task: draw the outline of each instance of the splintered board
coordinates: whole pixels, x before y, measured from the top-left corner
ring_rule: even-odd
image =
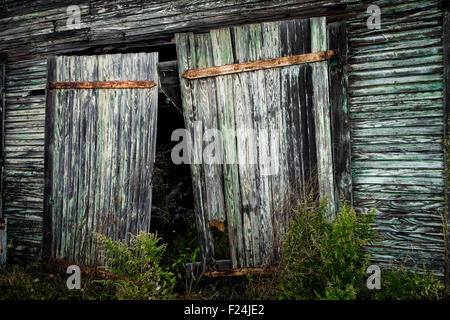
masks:
[[[155,152],[157,111],[157,53],[140,53],[91,56],[62,56],[48,58],[48,78],[49,84],[46,115],[45,212],[45,248],[50,257],[89,266],[100,262],[94,233],[99,233],[113,239],[129,239],[130,234],[136,234],[140,231],[149,231],[151,214],[152,174]],[[74,90],[74,83],[92,84]],[[91,85],[96,82],[102,85]]]

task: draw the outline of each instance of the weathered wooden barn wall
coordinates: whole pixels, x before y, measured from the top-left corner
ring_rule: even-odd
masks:
[[[379,262],[389,263],[395,260],[398,254],[407,253],[409,248],[424,250],[424,255],[414,255],[419,261],[433,262],[441,255],[441,236],[435,209],[443,198],[443,181],[438,174],[443,166],[442,149],[437,145],[443,126],[437,120],[442,101],[442,20],[439,0],[414,1],[400,0],[359,1],[345,0],[316,1],[308,0],[265,1],[249,0],[241,1],[197,0],[140,2],[135,0],[105,1],[3,1],[0,5],[0,55],[6,58],[5,139],[4,215],[9,217],[8,233],[14,248],[9,253],[10,262],[35,263],[41,255],[43,198],[43,179],[46,58],[52,54],[72,54],[94,48],[100,52],[115,51],[148,46],[157,43],[170,43],[174,33],[206,30],[258,21],[271,21],[295,17],[327,16],[329,22],[348,18],[349,57],[349,106],[351,118],[352,159],[355,205],[363,207],[387,205],[380,223],[380,230],[386,239],[382,245],[373,248]],[[380,5],[382,30],[368,30],[365,24],[368,15],[366,10],[369,4]],[[67,28],[67,6],[79,3],[81,10],[81,29],[74,30]],[[415,210],[406,209],[407,201]],[[380,69],[369,70],[371,64]],[[372,198],[377,191],[380,198]],[[387,163],[387,171],[381,171]],[[392,119],[385,117],[389,112]],[[373,136],[377,132],[384,135]],[[369,130],[368,125],[376,126]]]
[[[130,234],[137,234],[141,231],[150,232],[152,193],[152,175],[155,153],[158,94],[156,65],[158,61],[158,53],[130,53],[87,56],[68,56],[50,57],[48,64],[48,82],[89,81],[152,81],[155,86],[151,88],[85,89],[50,89],[48,95],[46,117],[46,146],[44,224],[47,230],[43,237],[48,237],[44,253],[50,257],[92,266],[102,261],[96,246],[95,232],[115,240],[130,239]]]
[[[282,241],[290,216],[283,206],[290,196],[303,197],[312,185],[317,186],[323,198],[327,196],[334,201],[330,123],[328,99],[327,61],[218,76],[201,79],[186,79],[182,76],[187,70],[297,55],[327,50],[327,31],[325,18],[313,18],[254,24],[213,30],[208,33],[198,34],[190,33],[176,34],[180,77],[186,126],[190,131],[194,141],[202,141],[202,136],[196,136],[198,122],[202,130],[219,129],[222,133],[223,144],[220,164],[209,164],[203,153],[206,144],[194,143],[191,158],[191,164],[197,220],[204,267],[214,268],[214,243],[211,230],[213,226],[227,225],[231,265],[235,268],[268,266],[279,260]],[[246,136],[250,129],[254,130],[255,140]]]

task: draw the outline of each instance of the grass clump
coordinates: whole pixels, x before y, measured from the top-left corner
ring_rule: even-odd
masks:
[[[403,266],[399,268],[390,270],[382,274],[382,290],[377,290],[374,294],[374,298],[378,300],[439,300],[445,298],[445,289],[444,284],[433,276],[433,274],[425,272],[421,273],[417,269],[412,272],[408,272]]]
[[[327,199],[320,201],[314,198],[312,191],[304,199],[300,200],[293,210],[293,218],[286,237],[282,267],[283,271],[279,286],[280,291],[279,298],[286,299],[323,299],[342,298],[355,299],[367,276],[365,272],[369,263],[364,247],[372,242],[375,238],[375,234],[370,225],[375,221],[374,211],[365,214],[356,214],[355,210],[344,201],[342,211],[332,220],[327,204]]]

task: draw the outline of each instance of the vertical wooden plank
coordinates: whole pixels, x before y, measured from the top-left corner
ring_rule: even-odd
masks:
[[[71,182],[71,197],[69,201],[70,205],[69,214],[70,212],[70,225],[73,231],[71,232],[67,231],[72,237],[69,245],[68,258],[69,261],[78,261],[79,245],[79,231],[78,206],[79,198],[78,193],[79,189],[80,167],[80,143],[81,133],[80,120],[82,105],[81,92],[78,90],[73,90],[73,125],[71,129],[72,145],[70,152],[72,161],[71,166],[71,171],[73,176]],[[82,81],[81,75],[80,60],[81,57],[77,56],[72,56],[73,68],[71,71],[71,78],[75,81]]]
[[[260,137],[260,133],[263,132],[263,115],[266,116],[267,108],[265,99],[264,78],[264,71],[249,72],[249,80],[247,84],[249,92],[250,102],[250,112],[252,115],[252,126],[255,135],[254,140],[250,141],[253,145],[251,151],[256,162],[250,164],[249,169],[255,191],[253,194],[255,204],[252,209],[252,214],[251,219],[252,229],[251,233],[253,248],[253,266],[257,266],[261,265],[263,252],[262,247],[265,240],[263,237],[264,232],[261,220],[267,207],[264,202],[264,193],[267,189],[268,184],[267,177],[262,177],[260,164],[265,153],[263,150],[267,148],[267,143],[260,140],[261,137],[264,141],[264,136]],[[244,57],[246,61],[259,60],[261,55],[261,24],[248,25],[248,30],[247,55]]]
[[[55,119],[54,115],[56,103],[56,92],[53,90],[47,90],[46,95],[46,115],[45,138],[45,145],[49,147],[45,149],[44,160],[44,187],[46,191],[44,194],[43,230],[43,246],[42,255],[43,261],[48,261],[54,247],[52,235],[52,230],[53,222],[52,216],[54,201],[53,192],[53,171],[56,164],[53,155],[54,155],[55,129]],[[52,56],[47,59],[47,83],[56,80],[56,57]]]
[[[111,131],[110,124],[110,103],[115,92],[111,92],[103,90],[99,90],[98,95],[98,103],[97,105],[99,118],[98,118],[97,147],[97,170],[98,174],[96,198],[97,208],[96,206],[95,223],[96,225],[93,231],[108,236],[108,224],[109,208],[108,208],[110,196],[109,191],[111,156],[110,148],[111,146],[108,140]],[[98,57],[98,81],[105,81],[113,77],[112,71],[113,67],[114,59],[111,55],[102,55]],[[99,260],[100,258],[97,251],[93,251],[96,263],[101,263]],[[136,215],[133,209],[129,214],[133,217]]]
[[[295,166],[296,168],[295,155],[300,153],[295,149],[297,145],[293,143],[295,136],[295,131],[296,127],[294,126],[293,109],[294,105],[292,98],[291,88],[297,87],[293,81],[295,78],[292,77],[294,65],[293,67],[281,68],[281,75],[282,83],[281,92],[282,110],[285,110],[286,136],[287,146],[286,146],[288,173],[287,175],[288,179],[288,185],[289,193],[296,189]],[[294,21],[290,20],[288,21],[282,21],[280,26],[281,52],[281,56],[289,56],[293,55],[293,43],[295,43],[295,38]],[[285,224],[286,220],[282,223]]]
[[[142,147],[142,133],[141,129],[142,123],[142,111],[139,107],[139,94],[132,88],[132,99],[134,102],[133,109],[134,107],[135,128],[134,129],[134,147],[133,160],[135,164],[132,168],[131,175],[131,179],[132,197],[133,201],[132,206],[133,218],[130,226],[131,230],[137,230],[139,222],[139,208],[138,204],[140,199],[139,187],[140,183],[140,179],[139,172],[137,169],[141,160],[140,148]],[[130,68],[133,72],[138,72],[139,65],[135,63]],[[135,54],[135,58],[136,62],[138,61],[137,54]]]
[[[78,185],[79,190],[77,216],[77,233],[78,245],[76,257],[77,261],[89,261],[89,257],[88,253],[90,240],[89,220],[92,213],[90,211],[89,195],[91,186],[90,173],[92,148],[93,144],[91,115],[94,111],[96,98],[95,89],[90,90],[81,90],[78,94],[80,97],[80,140],[78,152],[79,152],[80,162]],[[87,81],[97,81],[97,56],[80,56],[80,79]]]
[[[158,86],[148,90],[133,89],[137,98],[137,102],[138,106],[141,111],[141,124],[140,128],[141,145],[139,149],[140,156],[139,164],[140,172],[138,172],[139,187],[138,202],[135,204],[138,208],[137,227],[134,232],[137,233],[150,230],[151,205],[152,179],[151,175],[155,156],[156,143],[157,99]],[[151,80],[158,84],[156,67],[158,58],[158,53],[147,54],[143,53],[139,53],[136,58],[138,62],[135,74],[136,79]]]
[[[198,67],[197,65],[196,39],[193,33],[175,34],[175,41],[176,39],[179,71],[182,96],[183,111],[186,128],[189,133],[190,159],[194,198],[195,204],[196,220],[198,236],[201,252],[203,271],[211,267],[214,263],[214,250],[211,231],[207,219],[207,210],[205,207],[205,199],[204,183],[201,179],[202,175],[201,165],[197,164],[200,158],[201,160],[202,142],[199,149],[198,141],[202,141],[202,136],[195,126],[195,122],[198,118],[197,101],[196,88],[194,84],[185,79],[181,76],[186,70]]]
[[[272,230],[272,236],[270,252],[274,261],[277,261],[281,256],[283,235],[285,234],[285,224],[286,216],[284,207],[287,197],[288,187],[289,179],[288,181],[287,145],[285,115],[285,109],[281,107],[282,99],[281,95],[282,87],[281,76],[284,69],[275,68],[266,71],[265,76],[265,88],[267,107],[268,121],[270,145],[270,159],[272,172],[270,176],[272,204],[271,210]],[[263,47],[262,51],[264,59],[276,58],[282,56],[281,49],[281,23],[276,22],[262,24],[263,40]]]
[[[259,234],[258,244],[259,259],[255,261],[255,265],[262,266],[270,265],[273,255],[273,234],[272,221],[271,164],[272,164],[270,144],[270,136],[269,129],[271,128],[272,116],[269,104],[272,98],[270,94],[274,92],[273,81],[271,75],[272,70],[260,70],[252,73],[255,81],[251,82],[250,87],[252,91],[253,101],[253,105],[254,123],[256,131],[257,142],[256,146],[257,150],[257,161],[258,165],[255,167],[257,174],[258,198],[257,211],[257,228],[256,233]],[[267,49],[264,44],[265,37],[270,38],[272,32],[278,32],[277,28],[273,30],[265,28],[263,24],[255,24],[250,29],[249,56],[249,60],[258,60],[265,59]]]
[[[131,156],[131,152],[130,148],[131,144],[130,137],[131,139],[131,121],[132,117],[131,106],[131,91],[124,91],[121,96],[120,103],[121,106],[119,120],[120,132],[119,137],[120,141],[118,142],[121,153],[118,176],[118,182],[120,190],[121,190],[118,209],[120,213],[120,217],[118,222],[119,226],[119,231],[118,236],[122,239],[128,239],[129,235],[127,233],[130,216],[130,208],[129,208],[131,199],[130,197],[128,185],[130,178],[128,171],[130,166]],[[130,65],[128,59],[122,59],[120,68],[123,70],[127,70]]]
[[[309,136],[308,130],[306,98],[307,89],[311,85],[305,82],[305,76],[309,68],[309,65],[295,65],[290,68],[290,81],[292,85],[291,89],[292,108],[293,134],[291,142],[294,146],[295,182],[293,186],[293,191],[300,196],[304,194],[308,172],[309,154],[307,137]],[[292,50],[292,54],[302,54],[311,52],[310,39],[310,33],[309,20],[306,19],[302,20],[293,20],[292,23],[293,42],[291,42]]]
[[[251,88],[249,85],[254,75],[248,72],[236,75],[235,89],[236,94],[235,119],[238,132],[237,146],[239,166],[239,171],[242,205],[243,233],[245,249],[246,266],[253,267],[258,259],[258,234],[254,234],[257,223],[258,210],[257,206],[258,202],[257,188],[257,174],[256,170],[257,150],[254,137],[251,136],[251,130],[255,130],[253,110],[253,100]],[[247,24],[243,26],[233,28],[233,35],[235,47],[235,57],[237,63],[249,61],[250,28]]]
[[[331,212],[335,211],[335,197],[333,177],[332,149],[329,101],[328,82],[328,62],[325,61],[313,64],[314,107],[315,113],[316,145],[317,151],[317,172],[319,180],[320,199],[327,197],[329,201],[329,208]],[[311,18],[311,49],[313,52],[318,51],[323,51],[327,49],[327,41],[326,18]]]
[[[311,65],[303,65],[299,66],[292,66],[282,69],[281,73],[281,95],[282,109],[286,111],[285,116],[286,128],[287,152],[289,184],[289,193],[292,200],[303,195],[307,188],[314,188],[316,179],[316,152],[315,131],[313,98],[312,69]],[[310,24],[308,19],[299,20],[283,21],[280,26],[281,55],[286,56],[296,54],[302,54],[311,52]],[[289,216],[285,215],[282,225],[286,227],[289,223]]]
[[[223,184],[222,177],[222,167],[220,163],[215,163],[209,164],[207,159],[203,158],[203,163],[202,167],[204,176],[207,206],[209,220],[209,224],[214,223],[223,224],[225,220],[223,192],[222,188]],[[202,121],[204,134],[208,129],[218,129],[217,116],[217,108],[211,106],[216,106],[216,93],[215,80],[210,78],[196,80],[193,84],[194,88],[193,93],[197,102],[198,120]],[[198,59],[197,64],[199,68],[208,67],[213,65],[213,60],[211,44],[211,38],[209,34],[200,34],[196,36],[196,47]],[[210,142],[204,141],[201,152],[204,153],[210,148],[206,148]],[[214,151],[219,153],[219,150]]]
[[[64,153],[61,147],[63,145],[64,129],[64,113],[65,109],[61,107],[62,102],[66,93],[66,90],[59,90],[54,94],[55,96],[53,111],[54,146],[52,151],[51,143],[47,147],[53,153],[53,167],[51,196],[53,201],[53,206],[51,214],[52,236],[53,234],[52,247],[53,255],[59,255],[61,246],[62,230],[62,197],[61,197],[64,185],[62,179],[64,172],[63,162],[64,160]],[[60,81],[61,77],[60,67],[62,63],[62,57],[55,58],[56,81]],[[50,104],[46,107],[52,108]],[[59,184],[55,182],[59,180]]]
[[[147,183],[148,189],[146,202],[148,203],[147,208],[144,205],[143,212],[148,211],[148,217],[142,228],[150,231],[151,221],[151,216],[153,181],[152,176],[156,155],[157,121],[158,123],[158,97],[159,87],[158,75],[156,67],[159,61],[159,53],[154,53],[146,59],[147,69],[143,69],[143,74],[147,74],[148,80],[153,80],[158,86],[153,88],[152,91],[146,91],[147,99],[153,107],[149,109],[149,113],[148,117],[150,125],[148,148],[146,154],[146,168],[144,180]],[[151,72],[146,71],[148,68]]]
[[[215,78],[216,83],[218,118],[218,125],[222,134],[223,144],[223,163],[224,197],[230,249],[230,254],[233,268],[241,268],[245,266],[245,262],[241,254],[244,249],[242,229],[241,208],[239,173],[239,168],[237,162],[237,150],[235,133],[236,129],[235,121],[234,98],[235,92],[234,88],[235,76],[230,75],[220,76]],[[224,65],[234,63],[231,35],[229,27],[210,31],[211,37],[214,65]]]
[[[85,211],[86,222],[85,241],[85,260],[88,265],[95,265],[94,252],[95,254],[95,240],[92,232],[96,232],[95,224],[97,213],[97,189],[98,183],[97,179],[98,175],[97,167],[98,159],[98,151],[97,134],[100,130],[99,121],[99,108],[97,107],[99,94],[99,89],[93,89],[88,100],[92,101],[89,107],[88,119],[87,117],[89,135],[87,136],[89,149],[88,158],[89,167],[88,168],[89,171],[86,175],[86,179],[89,181],[87,193],[87,205]],[[92,73],[91,75],[94,81],[98,80],[99,56],[93,56],[88,60],[89,64],[85,67],[92,68]]]
[[[205,130],[211,128],[210,109],[210,97],[209,92],[212,88],[210,86],[212,79],[200,79],[192,84],[192,92],[195,109],[195,120],[193,136],[193,145],[194,161],[197,165],[200,179],[200,185],[201,199],[203,199],[204,215],[202,224],[204,225],[205,231],[209,239],[206,247],[208,251],[206,265],[206,269],[211,269],[215,264],[214,241],[211,228],[211,223],[216,216],[213,204],[215,201],[214,196],[214,192],[216,188],[214,184],[214,174],[211,167],[205,163],[203,155],[206,144],[203,140]],[[199,68],[210,65],[210,38],[209,34],[196,34],[190,37],[190,41],[191,49],[190,53],[192,62]]]
[[[71,160],[70,153],[72,142],[72,138],[70,134],[70,131],[73,125],[72,108],[73,110],[73,94],[72,90],[64,90],[62,93],[62,99],[59,106],[63,111],[64,116],[59,120],[65,122],[64,131],[62,137],[64,142],[61,147],[63,159],[62,175],[58,178],[62,179],[62,192],[61,197],[62,201],[61,214],[62,212],[61,233],[61,243],[59,257],[66,259],[67,257],[67,245],[70,235],[67,231],[70,227],[70,216],[68,212],[70,193],[70,180],[72,176],[70,170],[70,166]],[[67,56],[65,57],[61,57],[60,73],[60,77],[59,81],[70,81],[70,65],[72,58]],[[56,212],[53,214],[60,214]]]
[[[443,72],[444,90],[443,94],[444,100],[444,138],[448,138],[449,134],[450,104],[450,2],[446,1],[442,1],[443,7],[443,68],[444,66]],[[449,257],[450,241],[449,232],[450,214],[448,208],[450,204],[450,193],[447,193],[447,198],[445,199],[447,206],[447,212],[444,212],[447,223],[444,227],[445,236],[443,238],[447,240],[446,245],[444,264],[444,279],[447,289],[450,284],[450,266]],[[447,163],[444,163],[444,167],[449,170]],[[448,160],[448,154],[443,158]],[[446,185],[448,186],[450,182],[446,180]]]
[[[298,122],[294,123],[298,127],[297,132],[297,136],[294,141],[297,141],[300,158],[301,174],[297,179],[301,180],[302,185],[297,191],[299,196],[305,196],[305,193],[317,186],[317,174],[316,176],[317,167],[316,132],[314,118],[314,106],[313,102],[314,94],[312,76],[312,64],[305,64],[294,67],[298,69],[297,78],[298,88],[292,92],[298,95],[298,101],[299,105],[298,110]],[[296,54],[312,52],[311,45],[311,34],[310,21],[306,19],[294,21],[296,41],[293,44],[293,52]]]
[[[342,206],[341,200],[341,196],[351,204],[352,202],[351,152],[350,137],[350,128],[348,110],[348,95],[347,91],[348,87],[347,54],[347,33],[346,22],[333,22],[328,25],[328,49],[339,50],[339,58],[329,61],[329,81],[332,129],[331,133],[333,145],[333,162],[335,185],[336,201],[337,209],[340,210]]]

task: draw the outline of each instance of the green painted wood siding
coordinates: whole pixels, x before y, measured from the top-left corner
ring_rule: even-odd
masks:
[[[52,257],[86,265],[97,265],[99,251],[92,233],[103,234],[113,239],[129,239],[130,233],[136,234],[140,231],[149,231],[151,210],[151,178],[155,153],[158,87],[147,89],[66,89],[50,90],[47,103],[47,117],[45,225],[48,229],[48,248]],[[156,65],[158,60],[158,53],[140,53],[138,54],[120,54],[93,56],[62,56],[48,58],[49,81],[101,81],[124,80],[150,80],[157,83]]]
[[[327,61],[314,64],[306,64],[220,76],[190,81],[180,77],[186,127],[194,134],[195,121],[202,121],[203,129],[216,128],[222,131],[234,130],[238,137],[223,135],[223,164],[229,159],[247,159],[238,163],[221,165],[191,164],[197,221],[204,267],[208,268],[214,266],[214,247],[210,225],[218,222],[226,223],[230,247],[230,257],[233,267],[269,266],[280,257],[281,242],[289,221],[288,210],[284,210],[290,196],[301,197],[309,186],[316,185],[318,175],[320,195],[334,200],[331,152],[330,121],[328,98]],[[214,30],[206,34],[185,33],[176,35],[180,75],[190,69],[245,62],[326,50],[327,43],[326,18],[307,19],[247,25]],[[242,139],[238,132],[243,129],[253,129],[258,137],[257,141]],[[192,162],[196,153],[201,160],[204,145],[196,143],[193,148]],[[268,176],[264,162],[268,160],[278,169]],[[257,165],[251,164],[251,156],[257,161]],[[202,136],[195,136],[195,141],[202,141]],[[264,132],[265,128],[274,130]]]
[[[376,228],[381,240],[369,248],[373,261],[381,265],[396,263],[423,266],[442,275],[444,254],[442,221],[441,217],[444,205],[444,181],[442,171],[444,167],[443,149],[441,143],[443,133],[443,81],[442,12],[434,1],[415,1],[400,5],[396,3],[385,5],[382,0],[372,2],[381,6],[381,29],[370,30],[366,27],[367,13],[348,21],[349,53],[349,109],[350,113],[353,189],[354,206],[363,209],[377,208],[378,214]]]

